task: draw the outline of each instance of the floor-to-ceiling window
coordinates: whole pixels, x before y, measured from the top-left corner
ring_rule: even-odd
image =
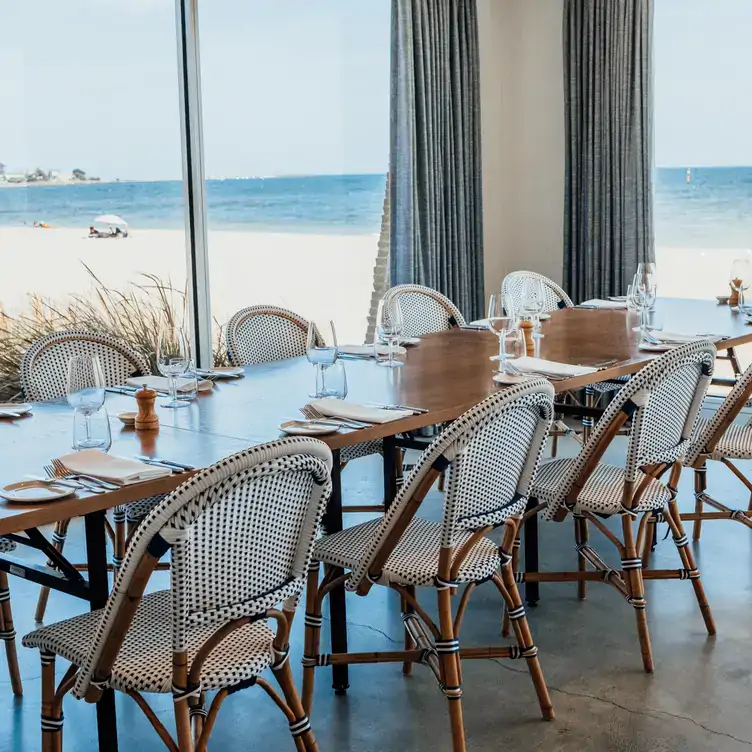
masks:
[[[748,132],[752,118],[752,46],[749,41],[752,30],[752,3],[746,0],[656,0],[655,7],[655,236],[661,293],[676,297],[713,298],[728,292],[729,273],[734,258],[747,255],[752,247],[752,141]]]

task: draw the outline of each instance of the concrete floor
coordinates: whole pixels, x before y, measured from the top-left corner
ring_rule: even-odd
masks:
[[[593,584],[586,602],[577,601],[575,583],[542,585],[540,605],[528,614],[558,719],[553,723],[541,722],[532,686],[523,661],[470,660],[464,664],[464,709],[468,748],[481,751],[508,749],[556,752],[735,752],[752,748],[752,619],[752,535],[738,523],[707,522],[701,543],[694,548],[719,631],[715,638],[707,637],[688,581],[649,582],[647,594],[656,670],[650,677],[642,672],[633,611],[613,589]],[[416,666],[414,677],[403,678],[398,664],[351,667],[351,688],[346,698],[332,695],[328,668],[319,670],[312,722],[322,751],[451,750],[446,703],[428,669]],[[250,689],[229,698],[219,716],[209,749],[267,751],[292,749],[284,718],[260,690]],[[25,697],[14,701],[3,662],[0,658],[0,752],[39,750],[40,672],[38,653],[20,648]],[[376,587],[366,599],[348,595],[350,648],[357,651],[391,649],[402,643],[397,597]],[[480,587],[471,601],[463,632],[463,644],[492,644],[499,640],[500,601],[493,585]],[[118,697],[120,750],[150,752],[165,749],[144,716],[128,697]],[[96,748],[94,707],[66,698],[64,751],[90,752]],[[571,524],[541,526],[542,567],[569,568],[575,565]],[[363,504],[379,495],[379,464],[371,459],[354,462],[344,474],[345,499]],[[14,578],[11,582],[15,620],[19,636],[32,629],[37,587]],[[748,501],[739,484],[724,469],[714,466],[709,474],[710,488],[742,508]],[[48,614],[50,622],[79,613],[81,604],[60,594],[52,594]],[[680,566],[671,539],[660,542],[652,563],[657,569]],[[160,718],[172,729],[172,701],[168,696],[150,697]],[[294,630],[291,652],[297,679],[302,648],[302,617]],[[679,494],[684,508],[692,507],[691,474],[685,473]],[[434,492],[424,507],[425,516],[438,516],[441,496]],[[81,524],[72,529],[71,548],[81,550]],[[617,561],[606,544],[598,547],[613,563]],[[155,587],[165,587],[166,574],[157,574]]]

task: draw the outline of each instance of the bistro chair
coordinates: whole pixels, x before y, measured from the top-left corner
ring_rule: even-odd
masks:
[[[13,622],[11,607],[9,586],[7,572],[0,570],[0,638],[4,643],[12,690],[15,696],[22,696],[23,692],[21,678],[18,663],[15,639],[16,635]],[[12,553],[16,548],[16,543],[10,539],[0,536],[0,554]]]
[[[682,515],[683,520],[693,520],[693,540],[700,540],[703,520],[720,519],[732,519],[752,528],[752,484],[746,476],[731,460],[752,460],[752,419],[740,425],[734,422],[752,395],[752,365],[739,378],[721,405],[710,419],[700,419],[690,448],[685,459],[685,467],[693,468],[695,476],[695,513]],[[745,486],[751,494],[747,510],[734,510],[707,494],[707,460],[718,461],[730,470]],[[706,505],[715,511],[705,511]]]
[[[432,442],[409,475],[386,515],[319,539],[316,544],[307,586],[303,705],[310,715],[316,667],[357,663],[402,662],[404,675],[410,673],[414,662],[428,665],[448,701],[454,750],[465,750],[462,710],[462,660],[477,658],[526,659],[544,719],[553,720],[554,713],[511,567],[511,550],[552,417],[554,390],[546,380],[538,379],[499,391],[457,419]],[[392,652],[319,654],[323,599],[331,590],[344,584],[346,589],[365,597],[373,585],[387,586],[400,594],[405,634],[405,650]],[[513,646],[460,647],[460,632],[469,599],[476,587],[489,580],[497,587],[509,610],[517,643]],[[415,516],[425,496],[444,469],[450,469],[441,523]],[[438,624],[417,600],[416,588],[434,589],[438,600]],[[501,547],[487,536],[495,528],[504,528]],[[453,617],[452,597],[463,591]],[[324,576],[319,584],[319,563],[324,563]]]
[[[585,599],[587,581],[602,581],[614,587],[634,607],[644,668],[648,673],[654,669],[646,613],[644,579],[690,579],[708,634],[715,634],[715,627],[696,564],[683,528],[676,501],[676,492],[682,467],[682,460],[690,445],[693,429],[713,372],[716,350],[710,341],[683,345],[651,362],[631,379],[615,397],[596,426],[590,438],[576,457],[549,461],[541,465],[531,492],[531,509],[525,519],[541,511],[544,519],[560,521],[570,514],[574,517],[578,572],[526,572],[520,579],[526,582],[577,581],[579,598]],[[683,567],[675,570],[643,570],[643,564],[652,543],[652,537],[647,534],[647,522],[667,521]],[[631,420],[632,430],[627,439],[624,467],[602,463],[601,458],[627,420]],[[611,567],[589,542],[589,522],[617,548],[621,561],[621,567]],[[622,540],[604,524],[604,519],[621,517]],[[670,470],[668,482],[660,480]]]
[[[141,353],[110,335],[82,330],[72,330],[53,333],[39,339],[22,355],[20,367],[21,386],[25,399],[32,401],[48,401],[64,398],[67,392],[67,372],[69,359],[75,355],[98,355],[101,364],[106,386],[116,386],[124,384],[127,379],[151,374],[151,368],[147,360]],[[127,542],[126,520],[132,529],[164,496],[158,495],[115,508],[113,514],[114,530],[110,531],[113,542],[113,565],[116,570],[122,562]],[[57,522],[52,537],[52,545],[62,554],[67,537],[70,519]],[[35,614],[35,621],[43,621],[49,596],[49,587],[42,587],[39,597]],[[55,566],[50,561],[47,566]]]
[[[399,302],[403,319],[403,335],[407,337],[417,337],[465,325],[465,320],[462,314],[452,301],[437,291],[421,285],[408,284],[391,287],[384,295],[384,301],[390,305],[395,301]]]
[[[314,540],[331,490],[331,452],[324,443],[312,439],[288,438],[255,447],[225,459],[195,475],[157,505],[135,532],[106,608],[36,630],[23,639],[24,646],[40,649],[42,666],[42,750],[56,752],[62,750],[63,698],[68,692],[88,702],[97,702],[107,687],[133,697],[167,747],[174,752],[204,752],[222,703],[228,696],[253,685],[260,686],[285,713],[298,750],[318,749],[292,679],[288,658],[290,628],[309,565]],[[177,744],[142,695],[146,693],[173,694]],[[158,561],[171,549],[170,589],[143,595]],[[72,664],[55,689],[55,656],[61,656]],[[285,696],[283,700],[260,674],[270,667]],[[206,710],[205,693],[219,690]],[[276,633],[267,623],[276,621]]]

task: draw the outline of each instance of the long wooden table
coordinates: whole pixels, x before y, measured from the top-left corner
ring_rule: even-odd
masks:
[[[342,448],[377,437],[385,440],[385,499],[388,504],[395,491],[395,452],[397,435],[454,419],[500,388],[493,380],[490,357],[498,351],[497,339],[489,332],[455,329],[423,337],[419,345],[408,350],[403,368],[387,369],[368,361],[347,361],[349,400],[416,405],[427,409],[426,413],[394,422],[322,437],[334,452],[333,493],[323,524],[328,533],[343,529],[339,455]],[[113,423],[113,454],[128,456],[142,454],[179,460],[202,468],[244,448],[280,437],[279,423],[297,416],[314,384],[313,370],[303,357],[275,363],[247,367],[242,380],[218,382],[211,394],[202,395],[189,407],[177,410],[159,409],[161,427],[157,433],[140,433],[120,425],[115,416],[118,412],[135,409],[133,397],[108,393],[107,406]],[[85,517],[88,580],[61,557],[55,570],[39,564],[30,565],[10,556],[0,559],[0,569],[87,600],[93,609],[102,607],[108,595],[105,510],[158,493],[171,491],[188,477],[186,473],[98,495],[82,493],[73,498],[43,505],[14,505],[0,500],[0,533],[55,557],[38,527],[75,516]],[[576,309],[558,311],[542,325],[541,358],[582,365],[616,362],[596,373],[553,383],[558,393],[638,371],[657,354],[640,351],[633,316],[624,311]],[[71,412],[65,402],[38,404],[31,417],[0,421],[0,486],[23,479],[26,474],[40,474],[44,463],[70,450]],[[657,307],[665,330],[689,333],[708,332],[718,336],[719,347],[730,348],[752,342],[752,328],[730,309],[706,301],[662,300]],[[100,749],[113,752],[117,747],[113,693],[107,692],[98,707]],[[337,590],[330,597],[333,652],[347,650],[345,591]],[[344,692],[348,686],[347,666],[333,668],[335,691]],[[534,567],[537,552],[534,527],[525,542]],[[529,601],[537,600],[537,586],[526,594]]]

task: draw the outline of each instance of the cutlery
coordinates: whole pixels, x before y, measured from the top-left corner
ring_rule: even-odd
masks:
[[[288,421],[298,424],[304,425],[321,426],[343,428],[348,428],[344,424],[338,421],[318,419],[298,418],[287,418]]]
[[[175,467],[177,466],[167,464],[151,458],[145,459],[137,458],[134,459],[138,459],[145,464],[152,466],[161,468],[169,470],[174,473],[178,474],[184,472],[181,468]]]
[[[506,366],[509,372],[513,375],[522,375],[539,376],[547,379],[551,381],[564,381],[573,377],[567,376],[562,376],[554,375],[542,372],[541,371],[525,370],[517,368],[507,361]]]
[[[106,387],[104,391],[128,396],[135,396],[135,393],[141,388],[139,387],[122,386],[124,387]],[[163,390],[155,390],[158,395],[163,396],[168,396],[170,395],[169,391]]]
[[[324,420],[338,423],[347,427],[356,429],[360,429],[372,427],[372,424],[343,417],[344,416],[326,416],[310,405],[307,405],[299,410],[305,417],[317,420]]]
[[[62,471],[58,470],[54,465],[44,465],[44,470],[51,479],[76,481],[79,485],[79,488],[97,494],[105,493],[106,489],[93,483],[88,483]]]
[[[145,455],[139,455],[135,458],[141,461],[152,464],[158,464],[177,469],[180,471],[191,471],[196,469],[195,466],[185,463],[179,463],[181,462],[166,459],[150,457]]]
[[[16,412],[6,411],[0,411],[0,417],[20,418],[21,414]]]
[[[397,404],[390,404],[368,403],[371,406],[382,409],[389,410],[399,410],[410,411],[416,414],[424,414],[429,412],[428,409],[405,405]]]
[[[122,487],[116,484],[91,475],[73,472],[68,468],[58,459],[52,459],[53,466],[57,471],[58,477],[68,477],[73,480],[77,480],[94,484],[106,490],[118,490]]]
[[[24,478],[46,484],[47,485],[58,485],[78,489],[84,488],[84,486],[77,482],[54,477],[48,477],[31,474],[26,474]]]
[[[459,326],[459,328],[464,330],[483,331],[487,331],[488,327],[484,325],[476,325],[467,324]]]

